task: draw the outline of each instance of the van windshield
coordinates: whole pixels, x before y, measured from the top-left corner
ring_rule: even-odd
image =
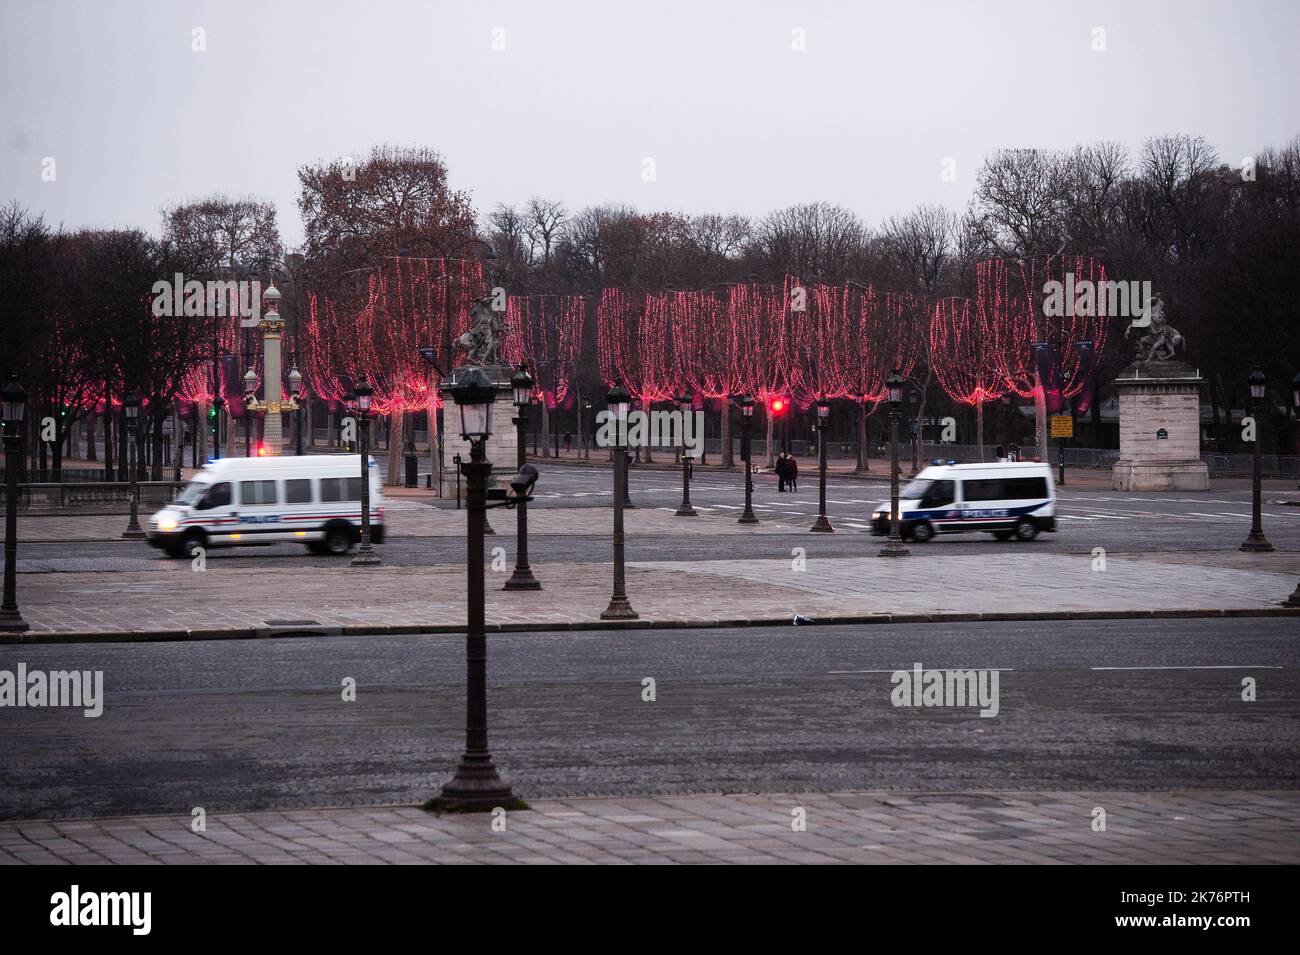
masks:
[[[176,503],[187,506],[191,506],[198,502],[209,486],[206,482],[196,481],[191,481],[182,490],[176,499]]]
[[[932,479],[918,479],[911,480],[900,492],[900,498],[910,500],[923,498],[934,482]]]

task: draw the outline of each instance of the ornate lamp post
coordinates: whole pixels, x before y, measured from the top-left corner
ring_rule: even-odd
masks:
[[[826,440],[829,422],[830,402],[822,397],[816,404],[819,456],[819,514],[810,532],[833,533],[834,529],[828,519],[826,511],[826,485],[827,461]]]
[[[302,376],[296,367],[296,362],[288,377],[290,396],[290,402],[293,406],[295,427],[295,454],[300,457],[303,453],[303,424],[302,405],[298,400],[301,394],[302,386]]]
[[[251,366],[243,377],[244,401],[246,407],[245,420],[245,445],[246,457],[251,457],[251,438],[252,416],[253,410],[258,403],[256,397],[257,377]]]
[[[0,605],[0,632],[25,632],[30,628],[19,611],[16,599],[16,575],[18,472],[21,465],[22,429],[27,395],[16,375],[12,375],[0,391],[3,404],[3,436],[6,465],[5,538],[3,601]]]
[[[222,415],[226,402],[223,396],[219,394],[213,398],[213,407],[215,412],[214,421],[214,459],[218,459],[222,457]]]
[[[746,524],[755,524],[760,523],[753,511],[752,504],[753,483],[752,478],[751,443],[752,419],[754,408],[754,400],[747,395],[739,399],[742,415],[742,456],[744,461],[745,479],[745,502],[744,509],[737,523]]]
[[[361,499],[361,517],[362,521],[360,549],[351,562],[352,566],[378,566],[382,560],[374,551],[371,542],[370,502],[369,433],[370,418],[369,413],[374,390],[364,378],[354,388],[361,426],[360,449]]]
[[[516,428],[517,444],[517,468],[522,471],[526,463],[526,438],[528,415],[534,381],[522,363],[511,380],[514,401],[518,415],[512,420]],[[522,500],[517,505],[517,553],[515,569],[504,585],[502,590],[542,590],[542,585],[534,576],[529,565],[527,549],[527,502]]]
[[[138,522],[139,485],[138,480],[138,453],[136,439],[138,424],[138,418],[141,401],[137,392],[133,389],[125,394],[123,401],[126,414],[128,431],[128,466],[130,478],[130,509],[128,526],[122,535],[122,539],[144,539],[146,536]]]
[[[857,461],[855,473],[869,473],[869,462],[870,450],[868,444],[867,411],[866,413],[867,397],[865,393],[860,392],[854,396],[858,409],[858,438]]]
[[[1300,430],[1300,373],[1297,373],[1292,382],[1293,409],[1295,409],[1296,427]],[[1300,446],[1300,440],[1296,444]],[[1299,446],[1296,450],[1300,450]]]
[[[686,439],[685,435],[687,416],[693,414],[693,400],[690,394],[684,393],[677,399],[682,421],[682,443],[681,456],[683,487],[682,501],[674,516],[698,516],[698,512],[691,506],[689,490],[692,461],[687,455]]]
[[[250,411],[265,415],[265,420],[262,453],[273,456],[283,454],[282,411],[298,412],[298,405],[295,395],[284,401],[281,377],[281,345],[284,323],[277,310],[282,293],[272,284],[264,294],[267,309],[258,327],[262,334],[264,383],[264,400],[256,400],[256,377],[251,368],[245,378],[246,404]],[[252,375],[252,390],[247,386]]]
[[[900,534],[899,489],[899,477],[900,473],[898,439],[898,428],[903,398],[904,380],[896,368],[886,380],[886,386],[888,391],[891,453],[891,504],[889,537],[885,545],[879,552],[879,556],[888,557],[908,556],[909,552],[902,542]]]
[[[1267,379],[1262,370],[1257,367],[1251,371],[1248,379],[1253,412],[1255,419],[1255,436],[1253,454],[1252,499],[1252,525],[1248,536],[1240,547],[1241,551],[1256,552],[1269,552],[1275,549],[1265,536],[1262,527],[1262,424],[1261,420],[1264,408],[1263,401],[1265,395]]]
[[[465,811],[489,811],[496,807],[512,808],[516,801],[510,786],[499,775],[488,748],[487,727],[484,553],[484,530],[487,482],[492,468],[485,455],[484,444],[491,432],[491,411],[496,392],[482,369],[472,368],[464,372],[449,389],[460,413],[462,437],[471,444],[470,460],[461,464],[468,486],[467,586],[468,590],[466,746],[454,778],[442,787],[438,803],[441,808]]]
[[[628,410],[631,402],[631,396],[621,383],[615,383],[606,396],[607,406],[613,417],[614,431],[614,524],[613,529],[614,565],[613,592],[608,606],[601,615],[601,619],[635,619],[639,616],[633,609],[627,596],[624,561],[624,498],[626,493],[625,478],[627,462],[623,443],[627,425]]]

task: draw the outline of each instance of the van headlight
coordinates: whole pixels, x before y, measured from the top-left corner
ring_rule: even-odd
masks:
[[[159,517],[157,521],[158,528],[163,531],[168,532],[175,530],[178,523],[174,515],[166,514]]]

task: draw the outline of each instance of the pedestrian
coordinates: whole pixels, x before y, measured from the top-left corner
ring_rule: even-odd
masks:
[[[998,461],[1002,463],[1007,463],[1007,457],[1006,450],[1003,445],[999,444],[995,447],[995,455]]]
[[[782,451],[775,462],[775,470],[778,477],[778,492],[785,492],[786,488],[788,468],[786,452]]]
[[[798,466],[795,457],[792,455],[787,458],[787,479],[790,491],[794,492],[797,491]]]
[[[1020,448],[1016,443],[1011,442],[1008,449],[1008,457],[1010,462],[1016,462],[1019,460]]]
[[[567,453],[571,451],[572,441],[572,437],[571,433],[566,432],[564,436],[564,451]]]

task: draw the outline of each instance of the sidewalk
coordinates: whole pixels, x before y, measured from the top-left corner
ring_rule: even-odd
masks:
[[[1281,606],[1300,576],[1300,554],[1276,553],[1263,555],[1175,554],[1112,556],[1099,572],[1089,554],[1030,553],[965,556],[934,554],[899,561],[874,557],[818,558],[813,544],[803,558],[628,563],[626,589],[641,619],[624,623],[600,620],[611,593],[611,568],[587,563],[545,563],[532,568],[545,589],[540,592],[505,592],[500,589],[513,567],[487,572],[487,622],[490,630],[528,631],[630,627],[696,627],[789,624],[797,612],[822,624],[1172,616],[1300,615]],[[239,568],[213,559],[202,572],[182,559],[145,571],[22,574],[19,606],[33,633],[0,636],[0,642],[142,641],[264,637],[295,633],[461,633],[466,623],[466,573],[461,565],[309,568]]]
[[[191,832],[191,814],[0,823],[0,864],[351,863],[659,863],[809,863],[984,864],[1051,863],[1114,864],[1294,864],[1300,861],[1300,792],[1195,791],[1178,793],[1050,792],[939,794],[864,793],[727,795],[546,800],[507,815],[505,832],[493,831],[491,814],[435,816],[413,807],[209,813],[205,832]],[[1093,831],[1097,808],[1105,811],[1105,831]],[[804,832],[793,829],[798,809],[807,823]]]

